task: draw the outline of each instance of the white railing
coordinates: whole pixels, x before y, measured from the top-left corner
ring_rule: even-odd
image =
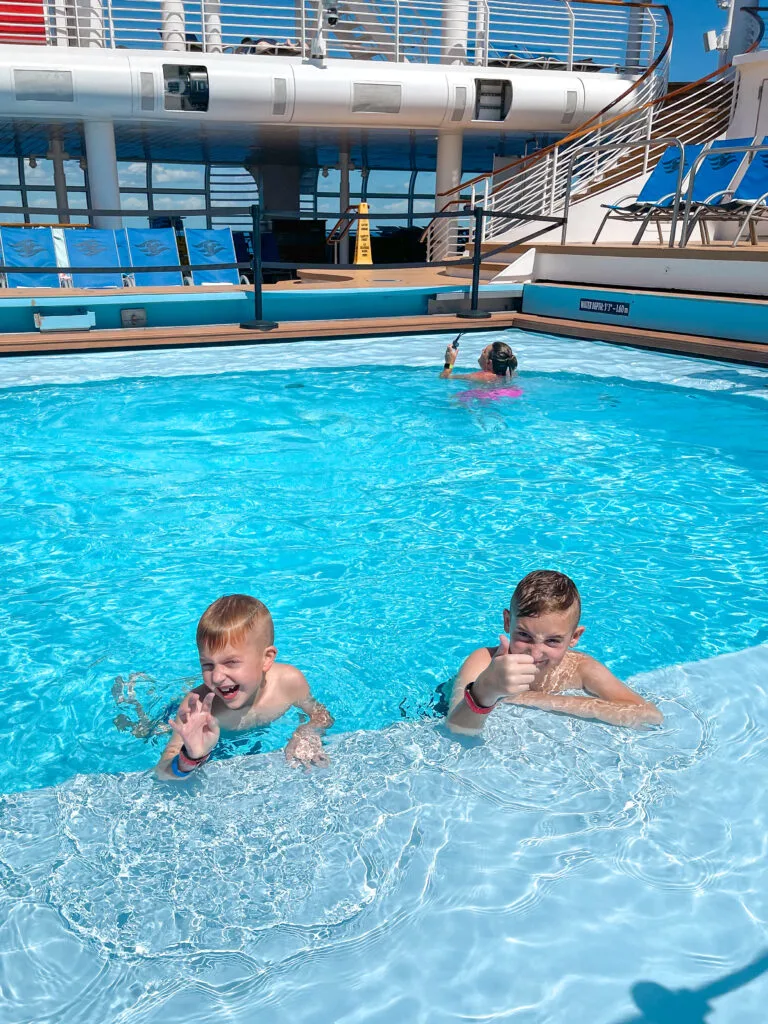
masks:
[[[282,0],[270,3],[231,2],[227,0],[17,0],[5,10],[0,2],[0,42],[41,43],[60,46],[164,48],[174,50],[313,56],[416,62],[478,64],[504,67],[569,68],[585,71],[621,68],[643,69],[652,63],[663,28],[661,13],[603,0],[337,0]]]
[[[695,88],[683,89],[660,102],[649,100],[649,105],[615,124],[596,128],[570,145],[554,148],[530,169],[511,179],[493,193],[483,181],[473,184],[467,199],[492,211],[524,213],[533,219],[536,215],[557,216],[563,213],[565,205],[579,201],[637,177],[648,171],[664,150],[666,143],[656,145],[636,145],[674,137],[684,144],[709,141],[724,132],[729,122],[734,86],[734,74],[726,70]],[[489,219],[481,242],[500,238],[511,229],[501,218]],[[446,255],[437,255],[436,247],[443,222],[437,221],[435,242],[427,259],[445,259]],[[616,151],[600,153],[593,148],[598,145],[616,147]],[[475,242],[470,230],[469,244]],[[534,219],[529,226],[537,227]]]

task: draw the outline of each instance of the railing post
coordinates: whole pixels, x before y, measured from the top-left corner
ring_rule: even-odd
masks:
[[[569,23],[569,36],[568,47],[567,68],[568,72],[573,70],[575,43],[575,16],[569,0],[563,0],[568,13]]]
[[[483,221],[485,212],[481,206],[475,206],[473,211],[474,219],[474,237],[475,241],[473,255],[473,269],[470,302],[470,306],[468,310],[458,312],[457,317],[467,319],[485,319],[491,316],[490,312],[478,309],[479,302],[480,267],[482,256],[480,239],[483,233]]]
[[[400,0],[395,0],[395,62],[400,62]]]
[[[255,204],[251,206],[252,228],[252,269],[254,280],[254,319],[240,323],[241,329],[267,331],[279,327],[276,322],[263,319],[263,301],[262,290],[263,284],[261,246],[261,213],[259,204]]]

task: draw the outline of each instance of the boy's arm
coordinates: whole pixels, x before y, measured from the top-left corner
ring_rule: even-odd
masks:
[[[560,713],[582,718],[593,719],[609,724],[638,728],[650,725],[657,725],[663,723],[663,715],[654,705],[646,701],[619,680],[603,665],[592,657],[584,655],[580,659],[578,684],[593,697],[584,697],[542,693],[533,691],[512,699],[512,703]]]
[[[294,669],[290,681],[291,703],[309,717],[309,721],[299,725],[294,732],[286,745],[285,752],[286,759],[289,763],[296,764],[327,766],[330,761],[322,746],[322,736],[335,722],[325,707],[312,696],[306,678],[298,669]]]
[[[219,726],[211,711],[213,695],[202,686],[188,694],[179,707],[176,719],[170,723],[174,731],[173,735],[166,746],[154,770],[157,777],[167,781],[182,781],[185,774],[190,774],[197,767],[182,755],[182,759],[176,762],[176,769],[183,774],[174,773],[172,765],[176,757],[181,754],[182,748],[186,745],[187,753],[193,758],[206,758],[218,742],[219,734]],[[201,702],[200,697],[205,694]]]
[[[446,724],[451,731],[467,735],[477,735],[482,732],[491,710],[501,700],[527,693],[535,678],[534,659],[529,655],[509,653],[509,639],[501,634],[499,646],[492,657],[488,648],[481,648],[473,652],[464,662],[455,681],[450,710]],[[466,687],[471,683],[471,701],[465,696]]]

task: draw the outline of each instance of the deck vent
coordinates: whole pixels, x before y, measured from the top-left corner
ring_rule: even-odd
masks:
[[[274,116],[281,116],[285,115],[287,107],[287,80],[283,78],[274,78],[274,84],[273,105],[272,112]]]
[[[402,86],[398,84],[353,83],[352,112],[395,114],[399,113],[402,105]]]
[[[155,96],[154,75],[150,72],[140,72],[140,85],[141,111],[153,111],[155,108]]]
[[[577,109],[578,93],[574,90],[567,90],[566,95],[566,105],[561,124],[568,124],[572,122]]]
[[[458,86],[455,91],[455,99],[454,106],[451,117],[451,121],[456,122],[462,120],[465,112],[467,100],[467,93],[468,91],[466,87]]]
[[[72,72],[63,70],[37,70],[13,69],[15,98],[21,101],[66,102],[74,102],[74,97]]]

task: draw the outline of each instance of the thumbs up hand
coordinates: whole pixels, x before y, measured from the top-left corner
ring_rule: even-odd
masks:
[[[482,706],[489,707],[502,698],[515,697],[530,690],[536,676],[534,661],[532,655],[509,653],[509,641],[506,635],[500,635],[498,648],[490,663],[474,682],[472,692],[475,698]]]

